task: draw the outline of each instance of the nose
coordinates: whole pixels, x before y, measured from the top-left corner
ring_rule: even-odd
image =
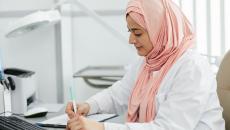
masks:
[[[129,40],[129,44],[135,44],[136,43],[136,39],[134,35],[131,33],[130,32]]]

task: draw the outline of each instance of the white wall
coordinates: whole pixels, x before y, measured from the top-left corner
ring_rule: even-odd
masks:
[[[87,66],[91,66],[96,65],[94,66],[107,65],[125,65],[129,63],[134,60],[135,60],[136,56],[136,52],[131,49],[131,45],[128,44],[128,40],[126,43],[122,43],[112,35],[100,25],[96,23],[93,19],[86,17],[80,18],[74,18],[74,34],[73,39],[74,37],[73,47],[74,63],[74,69],[73,67],[74,72]],[[81,79],[75,79],[75,83],[78,89],[77,94],[81,100],[85,99],[96,92],[98,90],[90,88],[90,87],[83,83]],[[125,23],[125,19],[121,18],[124,16],[112,16],[103,18],[106,22],[120,30],[121,33],[127,33],[128,35],[127,28]]]
[[[12,0],[0,0],[0,10],[3,11],[21,10],[28,10],[41,9],[45,9],[49,8],[53,5],[53,1],[55,0],[22,0],[18,1]]]
[[[6,26],[9,22],[21,17],[21,14],[33,10],[50,8],[56,0],[22,0],[18,1],[12,0],[0,0],[0,47],[2,55],[4,67],[18,67],[36,71],[38,78],[39,95],[40,99],[46,102],[53,102],[62,101],[63,97],[65,102],[68,100],[68,93],[67,89],[71,83],[70,82],[74,81],[74,84],[77,88],[77,97],[79,101],[83,101],[100,90],[95,89],[87,85],[80,78],[76,79],[72,78],[73,73],[87,66],[100,65],[125,65],[132,61],[136,58],[136,51],[129,48],[128,41],[123,43],[110,34],[110,32],[104,28],[94,20],[86,15],[77,6],[67,7],[62,7],[63,14],[65,14],[65,11],[74,11],[73,15],[63,15],[62,20],[60,30],[52,26],[41,29],[21,37],[13,39],[6,39],[4,36]],[[128,0],[82,0],[81,2],[91,9],[105,13],[100,17],[107,23],[123,34],[128,40],[128,34],[124,14]],[[208,52],[207,45],[207,26],[202,26],[207,24],[206,11],[206,3],[201,1],[194,3],[184,0],[175,0],[181,7],[193,24],[196,24],[196,28],[198,41],[197,47],[199,51],[204,53]],[[229,33],[229,19],[228,14],[230,8],[226,8],[229,4],[225,4],[225,14],[226,34],[225,41],[226,51],[229,46],[229,37],[227,37]],[[197,10],[192,10],[195,4]],[[56,34],[61,33],[60,37]],[[64,89],[60,88],[61,85]],[[123,13],[118,13],[122,11]]]
[[[73,73],[87,66],[110,65],[125,65],[131,62],[136,59],[136,51],[132,47],[132,46],[128,44],[128,38],[129,33],[127,31],[127,27],[125,19],[125,8],[128,1],[120,0],[113,1],[103,0],[92,1],[88,0],[82,1],[82,3],[88,7],[93,10],[100,11],[123,11],[123,13],[119,14],[104,15],[100,17],[107,23],[121,33],[127,38],[127,41],[122,43],[100,24],[99,24],[93,19],[84,14],[77,16],[72,17],[72,32],[73,50]],[[77,88],[77,100],[82,101],[86,99],[102,89],[96,89],[89,86],[80,78],[74,79],[74,83]],[[74,11],[82,13],[77,6],[72,6]],[[69,94],[65,94],[66,96]],[[69,98],[65,97],[67,99]]]
[[[0,47],[2,56],[2,60],[5,68],[8,67],[16,67],[30,70],[35,71],[37,76],[38,92],[40,100],[47,102],[57,102],[56,76],[56,57],[55,32],[53,26],[42,28],[33,32],[20,37],[9,39],[5,38],[5,34],[8,23],[14,21],[20,17],[21,17],[20,13],[14,15],[11,11],[24,12],[28,12],[28,10],[32,10],[49,8],[53,4],[53,0],[22,0],[18,1],[12,0],[0,0],[0,14],[5,16],[0,16]],[[9,14],[9,17],[6,15]]]
[[[60,98],[60,96],[64,95],[64,101],[68,101],[68,93],[66,90],[69,85],[65,85],[73,80],[77,88],[77,98],[81,101],[98,92],[99,90],[92,88],[85,84],[85,82],[80,79],[73,79],[72,77],[73,73],[87,66],[100,65],[125,65],[132,61],[136,58],[136,53],[133,48],[128,45],[128,42],[122,43],[112,35],[94,20],[86,15],[73,17],[64,15],[62,19],[61,36],[57,38],[56,31],[61,31],[52,27],[45,27],[36,31],[17,38],[7,39],[4,37],[6,26],[9,22],[17,19],[22,16],[23,13],[39,9],[46,9],[52,6],[54,0],[22,0],[18,1],[8,0],[0,0],[0,45],[4,67],[17,67],[35,71],[38,77],[39,97],[43,102],[57,102]],[[128,1],[120,0],[113,1],[103,0],[91,1],[93,0],[86,0],[81,1],[91,9],[99,11],[118,11],[124,10]],[[120,32],[128,39],[128,34],[124,15],[123,14],[102,16],[103,20]],[[65,91],[59,90],[58,93],[57,87],[61,76],[64,84],[61,84]],[[76,6],[72,6],[74,11],[80,11]],[[56,52],[58,47],[62,47],[57,54]],[[10,13],[9,17],[4,13]],[[68,11],[68,5],[67,8],[62,10]],[[63,72],[58,74],[57,70]],[[67,64],[71,62],[71,66]],[[58,39],[61,41],[56,41]]]

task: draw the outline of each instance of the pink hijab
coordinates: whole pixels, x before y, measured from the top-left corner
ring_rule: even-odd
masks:
[[[184,15],[176,5],[170,0],[131,0],[128,4],[126,14],[129,14],[133,20],[134,20],[141,26],[147,30],[148,34],[153,45],[153,49],[145,58],[145,63],[143,64],[138,76],[135,86],[132,91],[130,98],[129,97],[128,113],[127,122],[148,122],[154,120],[156,115],[155,104],[155,98],[158,90],[163,79],[169,70],[172,66],[177,60],[194,42],[193,32],[192,32],[190,23],[189,22]]]

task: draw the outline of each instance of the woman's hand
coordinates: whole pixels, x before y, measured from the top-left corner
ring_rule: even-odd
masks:
[[[67,128],[65,129],[70,130],[104,130],[104,125],[101,123],[95,121],[89,120],[82,116],[75,116],[67,122]]]
[[[88,113],[90,109],[90,107],[88,103],[79,103],[81,104],[77,104],[77,114],[81,116],[81,115],[86,116]],[[69,102],[66,107],[65,113],[66,112],[67,113],[69,118],[72,119],[75,115],[75,113],[73,111],[73,106],[72,102]]]

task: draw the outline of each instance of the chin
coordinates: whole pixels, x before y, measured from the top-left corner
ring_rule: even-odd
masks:
[[[138,50],[138,55],[141,56],[145,56],[148,55],[142,52],[139,52]]]
[[[148,53],[145,49],[141,48],[138,48],[136,49],[139,56],[146,56]]]

